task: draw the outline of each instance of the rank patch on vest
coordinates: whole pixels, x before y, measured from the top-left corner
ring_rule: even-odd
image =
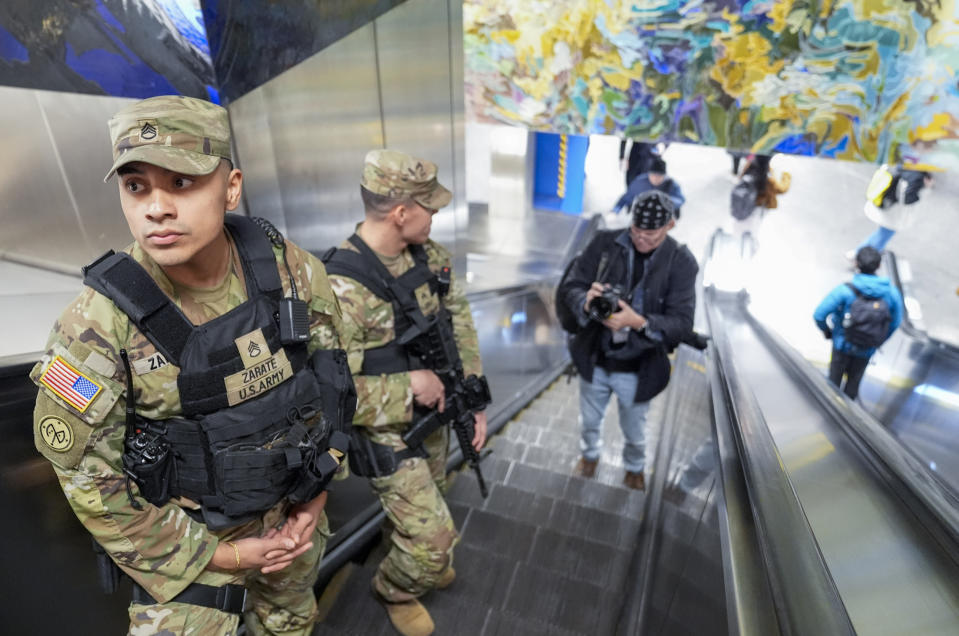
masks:
[[[243,363],[244,367],[248,369],[259,364],[266,359],[270,357],[270,350],[261,329],[257,330],[235,339],[235,344]]]
[[[59,397],[83,414],[103,387],[65,362],[60,356],[56,356],[38,380]]]

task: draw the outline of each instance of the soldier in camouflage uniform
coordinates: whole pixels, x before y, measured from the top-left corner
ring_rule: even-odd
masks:
[[[116,564],[157,602],[133,602],[129,607],[130,634],[237,634],[240,609],[235,613],[171,600],[194,583],[217,587],[242,583],[249,591],[244,618],[249,634],[310,634],[317,604],[312,589],[329,532],[324,510],[327,492],[295,506],[283,499],[260,518],[215,533],[187,512],[199,508],[196,502],[176,497],[159,508],[128,492],[121,463],[125,432],[124,411],[127,376],[119,354],[125,348],[131,363],[137,414],[160,421],[182,413],[177,381],[178,371],[111,300],[86,286],[54,325],[46,353],[30,374],[39,389],[34,418],[35,446],[51,463],[74,513]],[[238,207],[243,175],[231,166],[228,117],[224,108],[193,98],[159,97],[141,101],[118,112],[110,122],[115,161],[107,177],[118,174],[121,204],[135,241],[126,250],[196,326],[222,315],[247,300],[243,269],[232,237],[224,229],[224,212]],[[341,313],[320,261],[290,242],[285,243],[289,269],[278,267],[284,293],[289,294],[291,277],[309,309],[309,350],[340,348]],[[77,380],[69,387],[60,380],[65,372]],[[275,257],[282,262],[280,249],[274,248]]]
[[[371,585],[376,595],[385,604],[394,627],[402,634],[432,634],[433,622],[417,598],[432,589],[445,587],[453,581],[452,556],[458,535],[443,496],[450,429],[442,426],[423,443],[430,458],[413,457],[401,460],[395,473],[370,479],[394,528],[391,550],[380,565]],[[444,386],[433,371],[426,369],[374,374],[363,374],[365,353],[396,340],[394,306],[353,278],[336,273],[330,264],[330,281],[342,307],[348,335],[344,343],[360,401],[353,424],[372,442],[400,452],[406,448],[401,438],[414,418],[414,408],[444,408]],[[436,181],[437,165],[396,151],[376,150],[367,153],[361,184],[361,194],[365,208],[365,221],[358,225],[356,233],[395,278],[415,267],[409,245],[424,247],[429,268],[434,274],[451,265],[450,252],[429,238],[432,215],[450,202],[452,194]],[[463,288],[454,278],[443,303],[452,314],[454,336],[466,375],[482,373],[477,336]],[[441,300],[426,282],[415,289],[415,299],[427,317],[439,309]],[[477,413],[473,446],[480,450],[486,438],[486,413]],[[348,239],[337,249],[358,251],[357,246]]]

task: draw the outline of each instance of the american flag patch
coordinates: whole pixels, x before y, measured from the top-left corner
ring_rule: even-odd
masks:
[[[82,413],[87,409],[89,405],[102,389],[103,387],[79,372],[67,363],[58,355],[39,378],[41,382],[69,404]]]

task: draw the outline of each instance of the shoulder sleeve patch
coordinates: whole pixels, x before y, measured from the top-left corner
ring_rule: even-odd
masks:
[[[94,424],[103,421],[123,392],[122,386],[110,377],[96,372],[79,361],[87,358],[87,351],[73,350],[87,347],[72,347],[68,350],[60,344],[56,344],[31,371],[31,378],[43,393],[87,423]]]
[[[34,438],[35,446],[42,455],[57,466],[68,469],[76,467],[80,462],[93,431],[94,427],[67,411],[45,393],[41,392],[38,397],[34,414]]]
[[[70,365],[61,356],[55,356],[39,377],[39,382],[81,413],[85,412],[96,397],[103,390],[103,386]]]

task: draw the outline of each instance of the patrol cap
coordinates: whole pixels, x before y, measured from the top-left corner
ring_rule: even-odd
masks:
[[[439,209],[449,204],[452,199],[452,193],[437,181],[437,164],[398,151],[382,149],[369,151],[366,155],[361,183],[362,187],[376,194],[396,199],[409,198],[426,208]]]
[[[187,175],[205,175],[215,171],[221,158],[231,160],[229,123],[227,111],[221,106],[199,99],[181,96],[157,96],[139,101],[117,112],[109,122],[114,162],[104,179],[105,183],[121,165],[141,161]]]
[[[637,195],[632,202],[630,210],[633,218],[633,225],[639,229],[658,229],[664,226],[674,217],[675,205],[670,197],[660,190],[652,189]]]

